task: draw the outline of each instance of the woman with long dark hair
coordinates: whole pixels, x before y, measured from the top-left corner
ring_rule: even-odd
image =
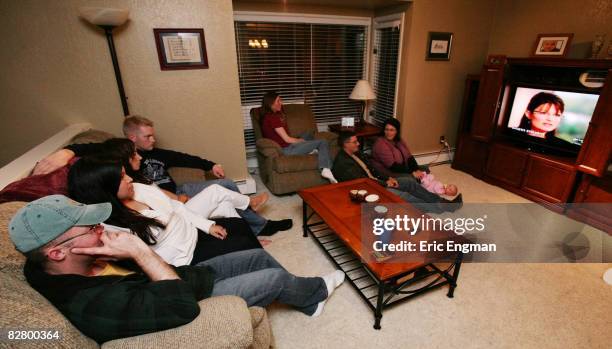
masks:
[[[114,208],[106,223],[114,226],[120,230],[131,231],[152,247],[167,262],[176,266],[189,264],[193,265],[216,256],[236,251],[262,247],[246,223],[236,214],[235,207],[242,208],[258,206],[263,202],[259,197],[251,198],[228,190],[217,185],[212,185],[200,194],[201,198],[194,201],[191,206],[199,206],[200,211],[194,211],[184,204],[170,198],[155,186],[132,182],[132,178],[126,174],[124,167],[118,162],[84,158],[76,162],[70,170],[68,182],[70,196],[77,201],[88,204],[110,202]],[[221,195],[205,195],[213,191],[221,192]],[[211,220],[207,217],[231,217]],[[203,208],[207,208],[206,215],[201,214]],[[206,206],[201,204],[208,200]]]
[[[332,183],[337,183],[331,171],[332,162],[327,141],[320,139],[314,139],[312,135],[308,134],[301,135],[298,138],[290,136],[287,128],[286,117],[282,107],[282,100],[278,93],[272,91],[267,93],[262,97],[261,117],[261,128],[263,136],[272,140],[279,144],[284,155],[306,155],[317,149],[318,155],[318,162],[321,172],[321,176],[327,179]]]
[[[127,174],[137,183],[152,184],[152,182],[143,175],[140,168],[142,158],[138,153],[135,145],[131,140],[124,138],[112,138],[102,143],[103,152],[97,155],[101,158],[119,162],[123,165]],[[178,195],[172,192],[159,188],[171,199],[180,201],[184,203],[191,209],[206,216],[211,212],[210,203],[218,203],[220,195],[224,197],[235,195],[232,191],[223,186],[221,190],[217,185],[210,189],[206,188],[191,198],[183,194]],[[253,222],[264,222],[263,228],[258,231],[257,236],[270,236],[282,230],[290,229],[292,225],[292,219],[274,220],[266,219],[259,215],[253,210],[249,208],[245,210],[237,213],[244,218],[251,227]],[[265,192],[257,196],[252,197],[257,201],[265,202],[270,196]],[[262,240],[262,244],[270,241],[268,240]]]

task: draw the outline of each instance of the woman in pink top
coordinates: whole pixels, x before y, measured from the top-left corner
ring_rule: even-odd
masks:
[[[318,161],[321,172],[321,176],[327,179],[332,183],[337,183],[330,169],[332,164],[328,145],[327,141],[319,139],[313,139],[312,135],[302,135],[298,138],[290,136],[288,132],[285,115],[283,111],[281,97],[275,92],[268,92],[263,96],[261,112],[263,116],[261,123],[261,127],[263,136],[272,140],[279,144],[284,155],[303,155],[308,154],[316,149],[318,153]]]
[[[398,120],[392,118],[385,120],[384,124],[383,135],[376,140],[372,150],[372,164],[377,171],[388,176],[412,178],[421,183],[424,188],[433,193],[440,195],[455,196],[458,188],[454,185],[445,185],[438,181],[434,180],[427,166],[421,166],[417,164],[416,159],[412,155],[404,141],[400,137],[400,129],[401,125]],[[458,200],[462,200],[461,196]]]
[[[372,164],[378,172],[387,176],[398,177],[410,177],[420,179],[425,173],[430,171],[426,166],[419,166],[405,143],[400,137],[400,122],[392,117],[384,122],[382,136],[378,138],[374,144],[372,151]]]

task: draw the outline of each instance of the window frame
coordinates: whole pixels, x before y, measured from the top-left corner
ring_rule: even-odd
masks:
[[[376,34],[376,30],[379,29],[391,27],[399,25],[400,34],[399,38],[398,53],[396,72],[396,78],[394,96],[393,117],[397,118],[398,95],[401,71],[401,65],[404,34],[404,28],[405,22],[404,20],[405,14],[402,12],[393,14],[382,16],[372,18],[372,25],[371,38],[372,44],[370,53],[372,65],[374,64],[374,42]],[[376,73],[375,69],[369,69],[368,81],[373,82]],[[368,118],[370,110],[368,110]]]

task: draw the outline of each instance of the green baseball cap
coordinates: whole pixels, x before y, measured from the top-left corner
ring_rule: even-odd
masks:
[[[31,251],[45,245],[74,226],[94,225],[105,221],[111,215],[112,207],[110,203],[105,203],[86,205],[75,201],[63,195],[50,195],[34,201],[21,208],[14,216],[9,224],[9,234],[17,249],[23,253]]]

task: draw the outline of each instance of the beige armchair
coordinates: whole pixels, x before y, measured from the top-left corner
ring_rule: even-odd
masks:
[[[262,137],[260,108],[252,108],[250,114],[255,134],[258,163],[262,180],[272,193],[277,194],[291,193],[306,188],[330,183],[329,181],[321,177],[318,165],[317,154],[305,155],[284,155],[279,145],[272,140]],[[330,154],[332,161],[338,152],[337,135],[329,132],[318,132],[314,117],[309,106],[305,104],[287,104],[283,106],[286,115],[289,134],[296,137],[306,132],[313,132],[315,139],[323,139],[329,141]]]

